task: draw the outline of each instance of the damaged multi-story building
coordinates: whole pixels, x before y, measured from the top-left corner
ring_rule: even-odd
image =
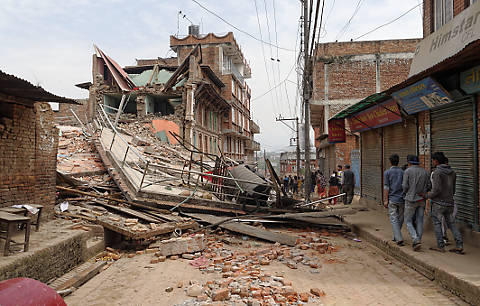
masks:
[[[168,126],[172,121],[177,125],[180,138],[203,152],[217,155],[221,153],[225,156],[238,161],[252,161],[254,152],[260,150],[260,144],[254,140],[254,134],[260,133],[259,126],[251,119],[251,91],[244,79],[251,77],[251,70],[232,32],[220,37],[212,33],[204,35],[199,34],[198,26],[189,26],[189,33],[186,37],[170,36],[170,48],[177,53],[177,57],[149,59],[137,59],[135,66],[122,67],[96,46],[92,64],[93,81],[76,85],[89,91],[90,95],[87,109],[88,117],[93,118],[98,111],[98,104],[102,104],[108,112],[118,114],[114,120],[118,121],[120,114],[134,114],[138,119],[151,117],[168,121]]]

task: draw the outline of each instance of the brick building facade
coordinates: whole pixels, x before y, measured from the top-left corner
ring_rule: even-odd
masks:
[[[418,43],[408,76],[405,80],[393,85],[380,93],[372,95],[336,114],[332,119],[353,122],[362,114],[369,113],[373,119],[358,130],[360,135],[360,174],[361,182],[359,190],[362,202],[380,204],[384,201],[385,195],[383,188],[383,173],[390,165],[387,157],[394,153],[399,154],[401,164],[406,163],[406,154],[415,154],[419,156],[421,166],[431,172],[432,168],[431,155],[435,152],[443,152],[448,158],[448,163],[457,174],[455,200],[458,209],[456,219],[467,233],[464,237],[476,237],[467,230],[480,231],[480,183],[479,136],[480,76],[480,22],[476,19],[480,14],[480,2],[475,1],[441,0],[424,0],[424,39]],[[382,108],[383,102],[398,107],[393,116],[385,116]],[[384,121],[375,120],[389,117]]]
[[[231,32],[223,36],[218,36],[212,33],[205,35],[194,33],[182,38],[170,36],[170,47],[177,53],[177,57],[152,59],[138,59],[136,66],[121,67],[96,46],[92,65],[93,83],[89,82],[76,85],[89,90],[90,96],[86,111],[90,120],[95,116],[97,105],[101,104],[112,114],[116,113],[124,99],[124,112],[134,114],[139,118],[153,116],[172,121],[179,126],[180,137],[202,151],[211,154],[220,154],[219,147],[224,155],[236,160],[253,160],[254,152],[260,149],[259,143],[254,140],[254,134],[259,133],[259,127],[251,119],[251,108],[250,104],[251,92],[244,79],[251,76],[251,71],[242,53]]]
[[[228,112],[222,114],[221,122],[222,136],[222,149],[224,154],[229,157],[234,159],[241,160],[246,159],[253,160],[254,151],[260,151],[260,144],[254,140],[254,134],[261,132],[258,126],[251,118],[251,91],[245,80],[251,77],[251,70],[241,50],[234,37],[232,31],[223,36],[218,36],[212,33],[204,35],[192,34],[181,38],[173,36],[170,37],[170,46],[177,54],[179,62],[183,60],[196,45],[200,44],[202,49],[202,63],[209,66],[219,77],[225,85],[224,89],[221,93],[222,96],[231,106]],[[199,140],[201,135],[195,135]]]
[[[56,194],[56,163],[58,140],[58,130],[55,125],[53,111],[48,103],[39,101],[54,101],[62,103],[75,103],[74,101],[58,97],[45,91],[44,90],[16,77],[0,72],[0,208],[18,204],[44,204],[45,217],[52,215]]]
[[[359,149],[359,141],[358,136],[347,132],[346,143],[338,144],[330,144],[327,139],[328,129],[327,123],[329,119],[340,111],[374,93],[385,90],[407,78],[416,46],[420,39],[403,39],[399,40],[367,41],[323,43],[316,46],[313,73],[313,96],[310,108],[312,126],[315,132],[315,142],[320,169],[327,173],[331,173],[338,165],[351,164],[351,150]]]

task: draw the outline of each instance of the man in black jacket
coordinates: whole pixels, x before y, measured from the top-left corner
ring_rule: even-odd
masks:
[[[345,165],[345,172],[344,170],[343,175],[341,178],[342,182],[341,183],[342,188],[342,192],[346,194],[343,197],[343,202],[345,205],[353,203],[352,202],[354,194],[355,176],[353,172],[350,168],[350,165]]]
[[[456,173],[450,166],[446,164],[447,159],[443,153],[444,152],[436,152],[432,154],[432,161],[435,168],[431,176],[432,184],[432,190],[427,194],[427,198],[431,199],[432,215],[432,220],[434,225],[434,229],[437,241],[437,248],[433,247],[429,249],[441,252],[445,252],[445,243],[443,238],[442,223],[442,218],[445,218],[445,222],[452,232],[456,243],[456,248],[449,251],[464,255],[463,248],[463,243],[462,236],[455,224],[455,219],[453,215],[454,205],[454,199],[456,179]]]

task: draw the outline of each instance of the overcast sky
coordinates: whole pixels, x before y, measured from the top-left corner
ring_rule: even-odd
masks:
[[[263,44],[249,36],[238,31],[204,10],[191,0],[164,1],[158,0],[79,0],[75,1],[55,0],[3,0],[0,9],[0,39],[4,42],[0,50],[0,69],[7,73],[16,75],[59,95],[74,98],[84,98],[88,96],[88,91],[76,88],[74,84],[92,80],[91,72],[92,44],[96,44],[107,54],[123,66],[135,64],[135,58],[150,58],[175,56],[169,48],[169,36],[173,34],[186,34],[189,21],[179,16],[181,10],[193,23],[200,24],[202,33],[224,33],[232,31],[252,69],[252,78],[246,81],[252,89],[252,118],[260,124],[261,134],[255,137],[267,151],[289,149],[289,138],[293,136],[293,132],[274,119],[280,115],[287,118],[299,115],[297,92],[297,74],[294,68],[296,52],[283,49],[299,49],[298,29],[301,4],[300,0],[244,0],[197,0],[202,4],[242,30],[257,38],[262,37],[264,41],[278,42],[280,49]],[[358,0],[325,0],[324,21],[320,42],[348,41],[394,19],[421,2],[420,0],[361,0],[356,15],[352,16],[358,4]],[[422,24],[421,5],[397,21],[366,36],[362,40],[417,38],[422,36]],[[264,96],[258,97],[280,82],[279,87]],[[278,57],[280,62],[270,60]]]

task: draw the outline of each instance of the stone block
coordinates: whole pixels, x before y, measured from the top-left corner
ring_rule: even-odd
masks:
[[[204,241],[204,236],[202,233],[201,235],[197,235],[193,237],[186,237],[172,238],[167,240],[163,240],[158,243],[158,247],[159,251],[157,253],[164,256],[178,255],[186,253],[192,253],[201,251],[205,248]]]

